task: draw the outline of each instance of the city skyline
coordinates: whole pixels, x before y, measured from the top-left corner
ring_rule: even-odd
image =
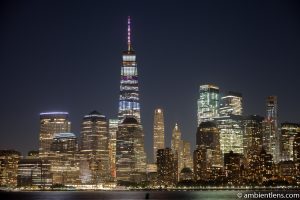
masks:
[[[25,153],[30,150],[38,148],[39,127],[38,122],[39,112],[62,111],[69,112],[72,130],[78,137],[80,132],[80,123],[84,115],[96,109],[110,119],[117,117],[119,73],[121,62],[121,53],[125,46],[126,23],[124,22],[129,14],[133,17],[133,45],[138,52],[139,78],[141,86],[140,94],[142,123],[145,131],[145,141],[152,141],[153,110],[159,107],[164,108],[165,120],[166,147],[170,146],[172,129],[175,122],[179,122],[183,139],[193,142],[197,131],[197,117],[196,113],[198,92],[199,85],[212,83],[220,87],[223,93],[232,90],[242,93],[244,110],[245,115],[258,114],[265,116],[265,97],[272,95],[278,95],[278,114],[280,122],[286,121],[298,123],[299,110],[289,107],[299,101],[299,95],[287,90],[288,86],[299,85],[299,81],[291,71],[297,72],[299,45],[299,40],[296,36],[300,29],[292,23],[297,23],[296,14],[292,12],[288,15],[287,10],[291,5],[287,3],[281,9],[278,2],[273,3],[271,8],[265,3],[254,2],[245,7],[235,4],[250,12],[252,7],[260,5],[269,11],[269,15],[263,19],[270,23],[265,31],[273,34],[270,40],[265,41],[261,44],[255,43],[249,51],[241,44],[249,45],[245,38],[252,38],[255,42],[268,37],[258,30],[254,30],[252,35],[248,35],[244,32],[250,27],[261,27],[258,21],[253,21],[237,11],[233,13],[243,17],[248,24],[241,27],[231,33],[230,28],[235,27],[238,20],[226,15],[222,22],[227,22],[227,28],[219,24],[210,25],[205,23],[200,14],[193,12],[198,18],[193,19],[192,15],[186,15],[183,19],[173,14],[173,18],[164,16],[161,22],[157,24],[159,28],[150,34],[144,33],[155,25],[158,18],[150,15],[149,12],[144,15],[136,11],[121,12],[116,18],[106,13],[105,17],[107,30],[112,36],[102,33],[103,29],[97,29],[95,20],[87,27],[88,31],[75,34],[70,31],[82,26],[86,20],[91,20],[90,16],[78,25],[66,24],[66,28],[60,28],[61,33],[54,31],[58,40],[54,43],[57,47],[49,45],[51,37],[40,28],[36,28],[34,23],[42,22],[36,19],[32,24],[27,21],[31,26],[25,29],[24,35],[30,38],[33,43],[31,47],[14,31],[22,28],[20,18],[23,14],[27,20],[32,16],[21,12],[11,15],[4,11],[8,18],[0,17],[8,32],[0,31],[4,44],[1,48],[1,62],[8,77],[0,77],[4,93],[1,102],[1,107],[4,114],[1,118],[3,129],[0,147],[19,150]],[[33,66],[26,71],[18,61],[12,59],[14,47],[18,43],[7,43],[15,38],[7,34],[12,31],[20,44],[25,43],[22,49],[17,51],[17,59],[29,54],[23,51],[32,48],[32,52],[24,63],[25,67],[33,62]],[[238,79],[232,79],[233,75],[242,66],[248,66],[250,72],[262,69],[252,78],[238,71]],[[201,38],[185,37],[184,32],[176,25],[183,25],[189,30],[195,29],[197,33],[202,33]],[[48,19],[51,26],[64,25],[58,18],[50,19],[53,13],[47,12],[41,19]],[[290,51],[295,54],[286,54],[278,47],[277,52],[269,47],[271,42],[277,39],[282,48]],[[22,113],[19,127],[12,127],[10,123],[15,116]],[[72,41],[77,41],[78,37],[87,42],[80,43],[79,49],[71,51]],[[206,31],[190,24],[197,19],[207,27]],[[40,4],[32,2],[34,16],[41,15],[39,8]],[[219,28],[224,31],[225,35],[212,37],[208,35]],[[253,53],[259,46],[271,52],[264,52],[265,57],[260,57],[259,53]],[[146,154],[151,157],[152,151],[152,142],[146,142]],[[274,12],[279,9],[285,14],[280,24],[275,23],[280,15]],[[275,81],[285,75],[289,77],[289,83]],[[194,48],[188,54],[174,49],[188,49],[189,45]],[[229,47],[230,41],[233,46],[232,53],[225,52],[225,47]],[[252,15],[259,20],[264,15],[262,11]],[[36,39],[31,36],[37,30],[43,33]],[[12,143],[18,135],[23,143]],[[88,6],[82,9],[84,13],[94,9]],[[76,60],[75,55],[82,57],[79,64],[75,64]],[[242,37],[235,41],[230,33]],[[61,46],[57,42],[63,38],[67,39]],[[41,49],[50,51],[48,53],[36,53]],[[211,10],[213,6],[208,3],[202,3]],[[14,5],[8,4],[5,8],[15,9]],[[26,5],[20,5],[23,12],[27,10]],[[278,27],[285,28],[294,32],[285,32]],[[77,4],[72,4],[72,8],[80,10]],[[8,24],[9,20],[16,20],[14,25]],[[290,39],[278,36],[284,36],[295,39],[292,44]],[[222,10],[218,4],[217,8],[224,14],[228,13]],[[39,45],[37,40],[41,40],[45,47]],[[81,49],[90,49],[86,55]],[[187,10],[193,10],[191,5],[187,5]],[[72,14],[71,9],[66,8],[64,3],[63,10],[67,9]],[[236,53],[241,48],[245,53]],[[97,45],[92,44],[89,40],[96,41]],[[72,18],[64,17],[72,23]],[[215,45],[214,40],[222,40]],[[214,75],[216,68],[220,73]],[[49,3],[55,9],[57,5]],[[91,67],[86,67],[86,63],[90,63]],[[21,86],[15,85],[20,80]],[[53,51],[58,48],[59,54]],[[24,71],[26,78],[21,77]],[[252,80],[251,84],[243,83]],[[95,37],[87,37],[90,33]],[[67,56],[61,58],[60,53]],[[277,69],[281,65],[289,65]],[[171,31],[167,30],[164,26],[169,27]],[[210,21],[216,23],[216,18]],[[96,37],[100,32],[102,37]],[[226,54],[230,58],[225,60]],[[231,63],[236,66],[230,68]],[[96,19],[101,20],[101,15]],[[200,55],[200,60],[195,58]],[[290,21],[287,25],[285,20]],[[136,8],[141,5],[137,3]],[[176,62],[171,61],[175,58]],[[275,30],[280,32],[271,32]]]

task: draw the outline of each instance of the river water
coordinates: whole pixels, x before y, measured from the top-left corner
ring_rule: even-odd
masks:
[[[60,191],[26,192],[0,192],[0,199],[3,200],[113,200],[126,199],[130,200],[141,199],[167,199],[174,200],[178,199],[197,200],[216,200],[239,199],[244,199],[242,195],[250,192],[248,191],[239,191],[229,190],[231,191],[221,190],[214,191],[212,190],[205,190],[203,191],[92,191],[94,192],[86,191]],[[288,193],[299,193],[299,191],[295,191],[293,192],[289,191]],[[270,191],[266,191],[263,193],[270,193]],[[276,190],[271,192],[276,194]],[[277,193],[287,193],[282,191]],[[264,197],[259,199],[265,199]]]

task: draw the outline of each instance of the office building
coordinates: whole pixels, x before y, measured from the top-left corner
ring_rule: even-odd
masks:
[[[215,180],[219,176],[222,169],[222,156],[220,148],[220,134],[218,129],[214,123],[210,121],[205,121],[207,122],[202,122],[199,126],[197,130],[196,139],[196,144],[197,148],[194,152],[193,160],[194,170],[194,176],[196,181],[200,180],[211,181]]]
[[[52,180],[51,165],[49,161],[38,158],[34,155],[33,155],[29,152],[27,157],[22,159],[19,161],[18,170],[17,183],[18,187],[21,187],[31,189],[46,189],[51,187],[53,183]]]
[[[172,132],[171,147],[172,150],[177,153],[178,159],[178,170],[177,174],[179,174],[179,173],[184,166],[183,163],[183,142],[181,138],[181,133],[180,129],[178,125],[178,123],[176,123],[174,127]]]
[[[211,121],[216,117],[218,117],[219,113],[219,87],[218,87],[214,85],[208,84],[206,85],[201,85],[199,91],[199,98],[197,102],[198,110],[197,114],[198,120],[198,126],[199,126],[201,122],[210,121]]]
[[[17,151],[13,150],[0,150],[0,186],[5,187],[13,187],[17,186],[17,179],[18,169],[18,165],[21,155],[21,153]]]
[[[220,131],[220,139],[221,151],[224,153],[228,153],[232,151],[236,153],[243,153],[243,122],[242,113],[243,109],[242,104],[242,96],[240,93],[232,92],[228,92],[226,95],[221,97],[220,106],[220,112],[219,117],[215,117],[215,122]]]
[[[260,157],[260,153],[262,149],[263,131],[263,123],[264,117],[256,115],[251,115],[246,117],[245,117],[243,121],[244,143],[243,142],[244,148],[244,152],[245,162],[244,162],[246,170],[246,175],[244,179],[253,184],[253,183],[258,184],[259,180],[257,173],[259,170]]]
[[[116,135],[118,128],[118,119],[109,119],[109,153],[110,163],[111,175],[115,180],[116,176]]]
[[[76,185],[81,183],[79,176],[80,171],[79,170],[79,158],[77,153],[78,151],[77,137],[72,133],[56,133],[53,138],[53,141],[50,148],[51,152],[48,157],[51,165],[52,180],[53,184],[58,184],[67,185],[71,184]]]
[[[293,144],[293,160],[295,164],[295,175],[297,183],[300,184],[300,131],[295,137]]]
[[[269,96],[267,97],[266,106],[266,117],[264,123],[264,129],[263,144],[265,149],[267,153],[271,154],[275,163],[278,163],[280,159],[280,147],[279,143],[280,137],[279,139],[278,122],[278,117],[277,113],[278,109],[277,98],[276,96]]]
[[[142,128],[137,119],[128,117],[124,119],[123,123],[119,125],[117,133],[116,154],[116,176],[118,184],[135,183],[139,183],[146,180],[146,155],[144,149],[144,136]]]
[[[135,51],[133,49],[131,41],[131,24],[130,17],[128,17],[128,30],[127,45],[128,47],[126,51],[123,51],[123,55],[122,59],[123,59],[121,70],[120,90],[119,103],[119,108],[118,115],[119,123],[122,123],[126,117],[133,117],[137,119],[139,123],[141,123],[140,110],[139,94],[138,79],[138,75],[136,57]]]
[[[182,143],[182,162],[183,168],[188,168],[193,169],[193,161],[191,153],[191,146],[189,142],[183,140]]]
[[[154,114],[153,132],[153,159],[155,164],[156,162],[157,150],[160,149],[164,149],[165,147],[164,134],[165,136],[164,127],[164,114],[162,109],[158,108],[159,109],[155,109]]]
[[[257,115],[252,115],[245,117],[243,121],[243,125],[244,131],[243,129],[244,134],[243,141],[244,151],[244,155],[247,159],[251,157],[250,156],[254,154],[257,155],[260,153],[263,143],[263,123],[264,117]]]
[[[176,185],[178,181],[178,165],[177,152],[175,152],[171,149],[170,148],[167,148],[163,149],[158,149],[157,154],[157,174],[158,178],[157,178],[159,186],[164,188],[171,187]]]
[[[49,152],[50,152],[50,147],[52,143],[54,135],[57,133],[61,133],[70,132],[71,127],[71,123],[69,120],[69,116],[68,112],[47,112],[43,113],[40,113],[40,124],[39,145],[39,149],[40,157],[47,157]]]
[[[272,179],[273,177],[274,167],[273,158],[272,154],[268,154],[264,148],[263,148],[260,153],[259,158],[259,170],[257,174],[258,174],[260,183],[261,185],[262,183]]]
[[[197,130],[196,139],[196,143],[197,147],[201,147],[205,149],[206,151],[206,157],[207,163],[208,161],[211,166],[218,166],[222,165],[222,158],[220,144],[220,133],[215,123],[211,122],[207,121],[209,122],[202,122],[199,126]]]
[[[111,173],[109,165],[109,151],[108,147],[109,137],[108,128],[108,124],[107,120],[105,116],[96,111],[94,111],[84,116],[81,128],[81,143],[80,152],[81,178],[83,183],[90,184],[95,184],[104,183],[111,180]]]
[[[293,160],[293,146],[294,140],[296,136],[300,131],[300,124],[286,122],[281,124],[281,142],[280,146],[281,152],[281,160],[284,161]]]
[[[242,182],[241,170],[242,162],[242,155],[238,153],[235,153],[231,151],[229,153],[225,153],[224,156],[224,163],[225,173],[228,181],[228,185],[235,185],[237,186],[241,184]]]

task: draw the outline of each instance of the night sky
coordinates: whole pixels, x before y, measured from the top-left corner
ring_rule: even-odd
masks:
[[[181,128],[183,139],[190,141],[194,147],[197,121],[196,114],[199,85],[209,83],[217,84],[222,92],[235,91],[243,94],[244,110],[245,115],[252,114],[265,115],[265,100],[268,95],[278,95],[280,121],[300,122],[300,94],[299,90],[300,82],[299,74],[300,60],[300,4],[296,1],[184,1],[75,1],[2,1],[0,7],[0,22],[1,26],[0,37],[0,89],[1,93],[0,104],[0,149],[13,148],[23,152],[38,148],[39,122],[39,113],[50,111],[69,111],[72,124],[72,132],[79,136],[82,117],[93,110],[97,110],[109,118],[117,117],[120,79],[120,72],[122,51],[126,50],[127,16],[130,15],[132,20],[132,43],[137,55],[142,122],[144,126],[146,148],[149,158],[152,158],[152,129],[154,108],[161,107],[165,110],[166,142],[170,146],[171,133],[176,121]]]

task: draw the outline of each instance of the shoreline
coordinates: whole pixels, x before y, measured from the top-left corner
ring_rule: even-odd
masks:
[[[291,191],[293,190],[300,191],[300,187],[264,187],[256,188],[251,187],[247,188],[182,188],[170,189],[148,189],[150,188],[142,189],[122,189],[124,190],[118,189],[106,189],[108,190],[102,189],[97,189],[93,190],[93,189],[87,190],[73,189],[75,190],[61,189],[38,190],[22,189],[0,189],[0,192],[135,192],[139,191],[143,192],[173,192],[180,191],[184,192],[211,191]]]

